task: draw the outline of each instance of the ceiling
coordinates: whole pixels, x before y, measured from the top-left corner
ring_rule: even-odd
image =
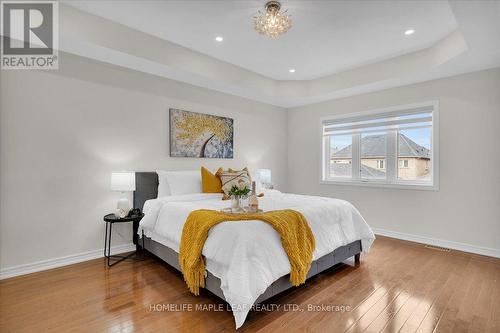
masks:
[[[271,39],[257,34],[253,28],[253,18],[258,11],[263,9],[265,1],[132,1],[109,0],[105,1],[70,1],[75,7],[227,62],[276,80],[307,80],[321,77],[352,68],[386,59],[428,47],[458,28],[447,1],[282,1],[282,6],[292,16],[293,26],[291,30],[277,39]],[[411,28],[417,32],[410,36],[405,36],[404,31]],[[221,44],[213,39],[217,36],[225,37]],[[295,73],[288,73],[291,68],[296,69]]]
[[[60,4],[60,47],[62,51],[123,67],[266,103],[289,108],[473,71],[500,66],[500,1],[471,1],[313,1],[283,0],[282,5],[292,17],[294,23],[291,30],[276,39],[270,39],[256,33],[253,28],[253,16],[264,7],[265,1],[257,0],[242,1],[222,0],[215,1],[103,0],[99,1],[65,0]],[[406,37],[404,32],[408,29],[414,29],[415,33]],[[215,42],[215,36],[223,36],[223,42]]]

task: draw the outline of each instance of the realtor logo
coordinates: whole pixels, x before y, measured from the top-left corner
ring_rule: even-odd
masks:
[[[58,69],[58,5],[57,1],[1,1],[1,17],[2,21],[1,28],[2,41],[1,64],[1,69]]]

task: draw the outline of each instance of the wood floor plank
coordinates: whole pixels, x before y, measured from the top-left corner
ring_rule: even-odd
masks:
[[[442,286],[448,277],[449,273],[453,271],[454,261],[443,253],[435,253],[433,258],[432,256],[429,261],[434,263],[430,266],[430,271],[427,270],[422,272],[419,280],[414,281],[410,299],[402,307],[387,324],[385,328],[381,331],[387,333],[400,331],[405,324],[411,317],[415,318],[419,316],[416,310],[424,308],[423,302],[432,295],[436,293]]]
[[[426,258],[423,263],[416,261],[413,262],[413,269],[410,274],[402,277],[404,282],[403,289],[403,298],[389,304],[379,316],[367,329],[368,332],[380,332],[389,327],[389,328],[394,326],[390,323],[403,308],[409,304],[414,304],[414,296],[422,293],[422,286],[428,286],[430,283],[437,275],[433,274],[437,266],[442,264],[442,259],[439,253],[433,253],[430,257]]]
[[[493,280],[495,288],[492,291],[492,302],[490,310],[485,309],[485,312],[489,312],[488,320],[485,332],[492,333],[496,332],[500,332],[500,288],[498,287],[500,284],[500,265],[495,265],[494,271],[496,271],[494,280]]]
[[[346,287],[355,287],[362,277],[365,280],[369,279],[368,271],[373,272],[377,269],[382,269],[383,263],[387,264],[385,258],[394,250],[393,245],[388,246],[373,248],[372,254],[377,253],[373,260],[367,261],[363,259],[363,264],[358,267],[350,267],[343,265],[323,273],[319,275],[320,282],[313,281],[307,285],[304,291],[299,290],[302,288],[293,289],[272,299],[274,303],[284,301],[289,303],[304,304],[317,299],[322,295],[330,293],[325,288],[332,287],[332,290],[342,289]],[[273,313],[258,313],[254,317],[252,313],[249,322],[245,324],[243,331],[250,330],[250,331],[259,330],[266,331],[274,329],[286,329],[286,325],[292,318],[297,317],[295,313],[288,313],[284,314],[271,312]],[[297,297],[291,295],[295,293]],[[274,327],[269,327],[270,323]]]
[[[286,332],[295,331],[318,332],[461,332],[500,332],[500,260],[454,251],[449,253],[428,249],[419,244],[382,237],[378,237],[370,253],[362,256],[360,265],[342,264],[320,274],[301,287],[292,289],[272,298],[266,303],[282,305],[294,304],[305,310],[308,306],[337,305],[349,305],[349,311],[295,311],[251,312],[240,332]],[[224,308],[225,303],[203,289],[199,297],[189,293],[180,273],[152,257],[143,262],[123,262],[109,269],[101,259],[0,281],[0,332],[211,332],[235,332],[233,315]],[[207,311],[170,309],[154,311],[154,306],[213,306]],[[222,305],[222,311],[213,310]]]
[[[473,282],[473,277],[475,272],[474,261],[469,260],[464,270],[460,275],[460,281],[457,285],[450,284],[445,287],[440,295],[435,300],[419,326],[417,332],[433,332],[443,314],[447,313],[456,318],[456,314],[460,306],[467,300],[466,296],[471,295],[471,291],[474,287]]]
[[[262,328],[261,332],[274,331],[286,331],[292,329],[315,329],[315,327],[320,327],[324,328],[329,327],[332,322],[342,314],[328,311],[318,312],[307,312],[307,305],[330,304],[338,305],[347,304],[342,298],[342,293],[350,291],[359,288],[359,283],[365,283],[374,284],[371,275],[375,275],[379,272],[387,271],[391,263],[383,260],[384,256],[380,256],[377,260],[375,260],[368,265],[362,265],[356,270],[357,275],[352,273],[340,280],[334,281],[327,287],[322,289],[315,295],[301,301],[301,304],[306,312],[302,313],[298,313],[289,312]],[[363,270],[369,270],[370,274],[362,273]],[[397,258],[397,260],[404,261],[404,258]],[[340,327],[335,328],[340,330]]]
[[[493,294],[495,286],[495,265],[485,262],[481,264],[480,270],[484,273],[481,278],[485,280],[481,289],[476,302],[471,308],[472,319],[469,327],[468,332],[476,333],[485,332],[488,322],[490,313],[489,309],[491,309],[493,300]]]
[[[404,286],[405,280],[413,276],[415,268],[425,264],[425,258],[419,256],[419,252],[415,248],[411,248],[406,253],[401,255],[402,262],[391,262],[396,266],[402,268],[397,270],[392,269],[395,266],[389,266],[384,270],[384,274],[378,278],[377,283],[383,286],[383,289],[387,291],[396,286],[398,291],[402,291]],[[351,329],[351,326],[358,327],[364,327],[366,323],[371,319],[375,320],[377,316],[381,311],[377,314],[376,312],[380,309],[383,303],[379,303],[378,307],[372,308],[376,305],[365,302],[363,302],[357,306],[355,310],[347,314],[342,318],[342,322],[336,323],[343,331],[346,330]],[[390,298],[386,297],[383,301],[390,301]]]
[[[434,302],[440,297],[446,298],[450,292],[454,291],[458,286],[461,276],[461,266],[464,260],[460,258],[446,277],[442,284],[431,290],[426,294],[418,306],[413,312],[412,314],[404,324],[399,331],[403,333],[408,332],[416,332],[421,325],[422,321],[426,318]],[[444,291],[448,292],[443,295]],[[468,260],[464,262],[468,263]]]

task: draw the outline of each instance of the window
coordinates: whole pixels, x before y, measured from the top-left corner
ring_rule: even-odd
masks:
[[[404,159],[400,159],[398,170],[398,179],[405,180],[430,180],[430,169],[429,169],[431,161],[430,150],[431,140],[432,138],[431,127],[420,127],[422,128],[408,129],[399,131],[398,156],[399,158],[404,157]]]
[[[385,169],[384,165],[385,161],[386,160],[377,160],[377,169]]]
[[[323,118],[321,122],[322,132],[322,183],[343,183],[357,185],[418,188],[427,189],[437,189],[438,170],[437,165],[437,129],[438,115],[437,102],[416,105],[396,107],[379,111],[373,111],[336,117]]]
[[[377,179],[382,180],[387,178],[385,167],[386,150],[387,132],[380,132],[378,133],[361,133],[360,148],[361,159],[360,160],[360,178],[369,180]]]
[[[405,159],[399,159],[399,168],[408,168],[409,162],[409,160]]]
[[[332,177],[345,178],[352,178],[352,153],[350,149],[352,145],[352,135],[331,135],[328,142],[329,144],[329,173]]]

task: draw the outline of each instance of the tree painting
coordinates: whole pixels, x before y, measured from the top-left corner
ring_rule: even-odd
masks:
[[[189,157],[212,158],[233,158],[233,119],[175,109],[170,109],[170,155],[174,157]]]

